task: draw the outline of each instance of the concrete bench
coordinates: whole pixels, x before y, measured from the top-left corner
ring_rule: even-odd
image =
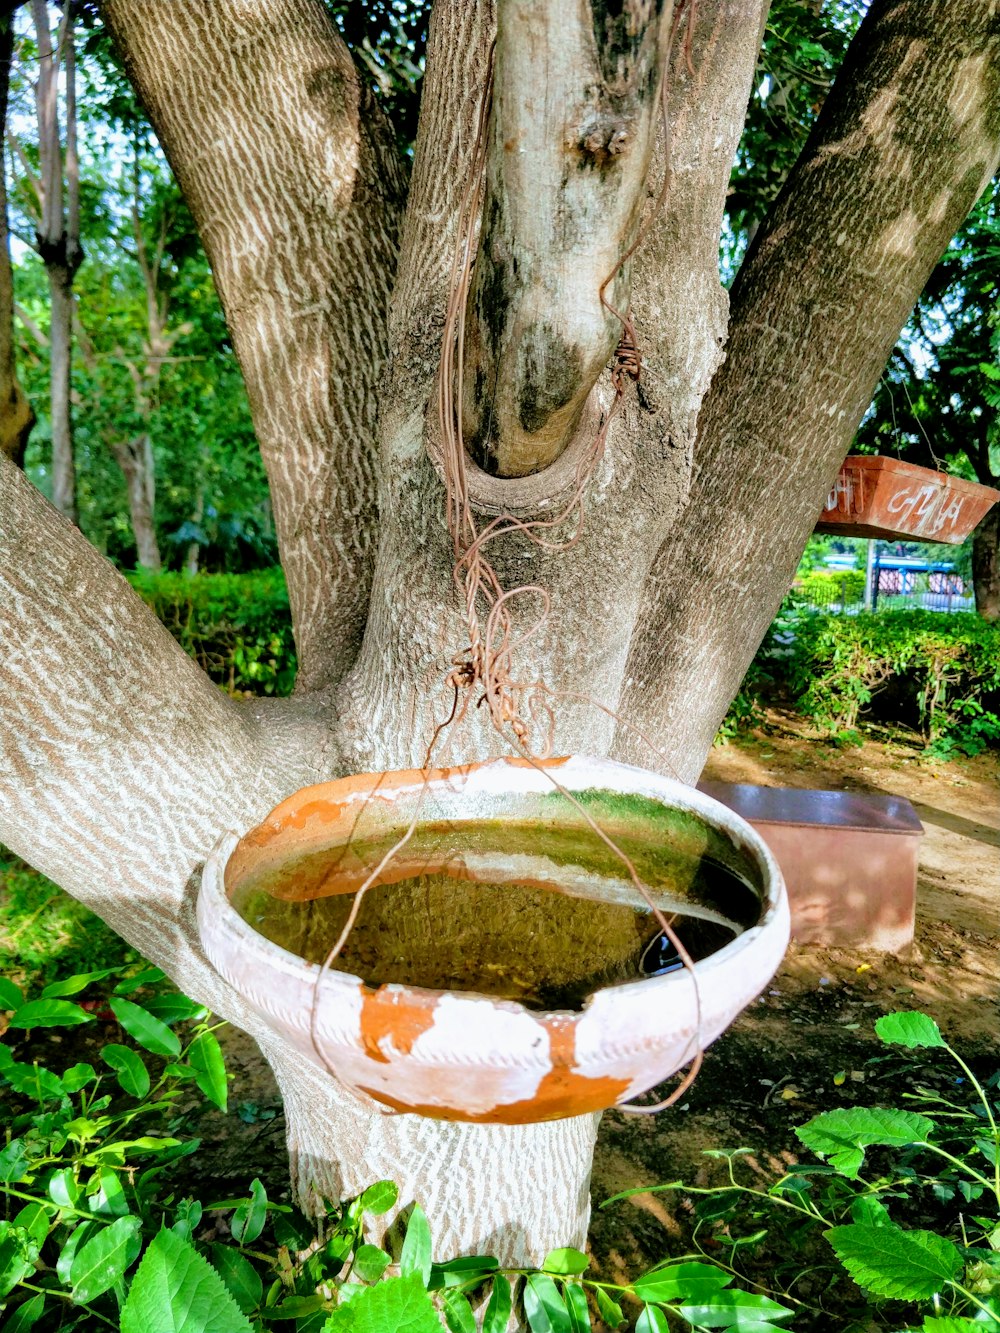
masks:
[[[784,788],[705,781],[698,788],[736,811],[757,830],[777,858],[789,892],[793,939],[826,946],[866,947],[893,953],[906,948],[913,940],[919,838],[924,830],[910,802],[900,797],[848,792]]]

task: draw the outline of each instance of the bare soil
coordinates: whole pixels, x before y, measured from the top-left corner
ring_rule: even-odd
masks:
[[[763,785],[891,793],[911,800],[927,832],[921,842],[916,937],[907,957],[843,949],[823,950],[793,943],[773,984],[707,1053],[702,1073],[680,1105],[654,1117],[630,1117],[616,1111],[604,1117],[594,1166],[591,1248],[596,1265],[612,1280],[623,1280],[670,1255],[684,1253],[690,1241],[690,1205],[678,1194],[642,1194],[604,1209],[600,1202],[620,1190],[682,1178],[691,1184],[719,1184],[722,1166],[702,1154],[708,1148],[750,1147],[747,1169],[771,1181],[799,1160],[794,1128],[822,1110],[852,1103],[898,1105],[901,1086],[891,1064],[868,1063],[886,1050],[873,1035],[874,1022],[882,1013],[915,1008],[932,1014],[951,1043],[987,1073],[1000,1063],[1000,759],[995,753],[941,764],[926,762],[904,735],[875,732],[859,747],[840,748],[808,733],[800,716],[773,710],[758,732],[712,751],[704,777]],[[847,1327],[833,1314],[827,1328]]]

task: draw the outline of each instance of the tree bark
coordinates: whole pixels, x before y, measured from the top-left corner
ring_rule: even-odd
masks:
[[[483,224],[468,303],[463,428],[471,454],[485,470],[508,478],[539,471],[560,454],[576,431],[588,395],[620,339],[623,324],[613,311],[628,311],[631,271],[622,262],[634,242],[659,119],[661,84],[671,29],[672,4],[614,6],[591,0],[569,9],[558,0],[529,5],[522,0],[499,0],[492,116],[489,123]]]
[[[52,445],[52,499],[57,508],[75,523],[77,516],[76,483],[73,437],[71,385],[74,304],[73,280],[83,256],[79,231],[79,186],[76,141],[74,35],[70,9],[61,20],[56,46],[52,44],[47,0],[31,0],[39,54],[39,70],[36,89],[40,169],[41,216],[36,235],[37,247],[47,274],[50,297],[50,410]],[[59,119],[59,63],[65,63],[65,156],[61,141]]]
[[[976,611],[988,620],[1000,620],[1000,505],[994,507],[980,523],[973,534],[972,555],[972,572]]]
[[[155,528],[155,470],[151,438],[146,432],[128,442],[118,442],[112,445],[112,452],[125,477],[131,523],[136,543],[138,565],[153,572],[159,572],[163,566]]]
[[[33,410],[18,380],[16,372],[14,326],[14,283],[10,252],[8,207],[5,169],[0,169],[0,303],[0,450],[20,466],[35,418]],[[10,71],[14,44],[13,13],[0,13],[0,143],[5,140]]]

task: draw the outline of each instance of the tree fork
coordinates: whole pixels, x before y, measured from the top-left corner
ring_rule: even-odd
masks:
[[[609,307],[625,312],[629,303],[629,268],[621,263],[636,236],[655,137],[673,8],[670,0],[650,4],[629,0],[621,6],[590,0],[569,7],[561,0],[501,0],[498,11],[493,108],[490,123],[482,229],[468,306],[463,412],[465,437],[472,456],[484,470],[507,478],[539,471],[557,458],[572,437],[591,389],[620,339],[622,323]]]
[[[1000,15],[979,0],[873,0],[805,148],[754,241],[733,286],[727,358],[715,378],[701,412],[690,503],[660,548],[645,590],[641,632],[634,637],[622,711],[646,731],[671,738],[671,747],[689,756],[684,775],[694,779],[728,705],[793,577],[795,565],[903,325],[945,247],[996,169],[1000,153]],[[615,757],[644,761],[632,736],[616,738]],[[703,552],[708,541],[726,556],[705,565]]]

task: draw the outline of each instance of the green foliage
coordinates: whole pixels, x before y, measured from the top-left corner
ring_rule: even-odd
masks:
[[[0,973],[8,986],[16,981],[41,989],[58,976],[88,973],[95,958],[113,966],[136,960],[137,956],[122,939],[81,904],[64,893],[57,886],[0,845]],[[0,1002],[7,1004],[5,990],[0,988]]]
[[[829,1328],[829,1311],[836,1310],[852,1328],[908,1329],[916,1333],[983,1333],[1000,1328],[1000,1073],[983,1085],[927,1015],[901,1012],[880,1018],[875,1031],[884,1043],[907,1050],[931,1050],[957,1065],[962,1077],[946,1079],[947,1097],[917,1085],[902,1095],[922,1109],[849,1107],[819,1114],[796,1131],[802,1143],[824,1161],[819,1165],[799,1164],[775,1180],[740,1167],[750,1149],[708,1150],[705,1156],[725,1163],[726,1183],[713,1188],[677,1182],[657,1188],[692,1196],[697,1219],[696,1245],[710,1261],[662,1267],[633,1284],[641,1299],[673,1294],[673,1275],[682,1269],[705,1289],[697,1306],[690,1300],[680,1308],[691,1321],[712,1328],[729,1303],[746,1310],[749,1320],[733,1327],[757,1327],[753,1320],[777,1318],[768,1302],[785,1300]],[[760,1253],[776,1256],[765,1291],[750,1293],[733,1286],[753,1257],[755,1274],[761,1273]],[[930,1203],[941,1217],[936,1229],[928,1225]],[[724,1279],[712,1290],[713,1274]],[[878,1150],[869,1162],[865,1150]]]
[[[944,757],[957,750],[974,755],[1000,736],[1000,626],[971,615],[947,616],[921,611],[900,611],[844,617],[803,616],[798,622],[787,678],[797,709],[835,732],[854,728],[862,711],[872,706],[877,694],[892,687],[898,704],[912,706],[921,731],[934,754]]]
[[[818,607],[832,605],[849,606],[864,601],[865,577],[863,570],[814,570],[797,580],[795,586],[797,592],[807,600],[809,604]]]
[[[297,666],[291,624],[287,589],[280,567],[243,574],[152,574],[140,570],[128,576],[131,583],[181,645],[215,681],[232,693],[285,695],[291,692]]]
[[[726,203],[729,236],[723,238],[723,265],[731,271],[736,265],[748,237],[758,227],[779,192],[800,153],[834,79],[864,9],[862,0],[774,0],[770,8],[750,101]]]

